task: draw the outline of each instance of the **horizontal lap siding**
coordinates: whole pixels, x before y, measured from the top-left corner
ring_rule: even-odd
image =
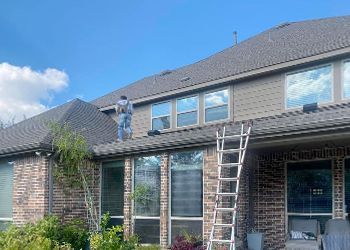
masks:
[[[150,130],[151,124],[151,118],[150,105],[143,105],[145,106],[136,107],[134,110],[133,118],[132,122],[133,134],[134,137],[141,137],[147,135],[147,131]]]
[[[282,113],[283,103],[283,89],[284,87],[282,74],[266,77],[259,79],[235,84],[234,87],[233,101],[234,103],[234,120],[237,121],[257,118],[280,114]]]

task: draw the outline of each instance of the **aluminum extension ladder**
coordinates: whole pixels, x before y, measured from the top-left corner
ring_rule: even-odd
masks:
[[[226,135],[226,127],[223,128],[222,133],[219,129],[217,132],[217,150],[218,172],[218,181],[215,199],[215,205],[213,213],[213,224],[207,245],[207,250],[216,249],[217,244],[229,246],[230,244],[229,250],[235,250],[237,246],[236,242],[235,231],[236,224],[237,206],[239,190],[239,186],[241,171],[243,166],[252,126],[252,122],[248,121],[246,124],[242,123],[240,134],[234,135]],[[225,141],[239,141],[239,148],[225,148]],[[217,237],[218,232],[216,230],[221,228],[221,235],[225,227],[227,231],[229,231],[230,239],[222,239],[223,235]],[[232,176],[226,177],[222,170],[228,170],[233,168],[236,169],[236,173],[233,178]],[[235,192],[224,190],[222,185],[225,183],[230,185],[235,183]],[[223,218],[223,216],[228,214],[232,214],[232,218],[229,223],[222,222],[218,222],[218,220]],[[222,201],[223,196],[227,198],[232,197],[233,201],[229,201],[230,207],[224,206]],[[235,160],[229,159],[235,162],[223,162],[224,156],[228,156],[235,157]],[[218,218],[221,213],[222,218]]]

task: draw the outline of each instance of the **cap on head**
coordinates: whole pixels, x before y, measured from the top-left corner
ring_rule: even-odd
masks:
[[[127,97],[123,95],[119,97],[121,98],[119,99],[123,100],[127,100]]]

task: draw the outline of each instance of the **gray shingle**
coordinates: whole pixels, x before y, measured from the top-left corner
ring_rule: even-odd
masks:
[[[117,125],[110,117],[99,111],[97,107],[93,105],[77,99],[52,109],[7,128],[0,131],[0,156],[6,154],[11,154],[16,152],[30,150],[39,148],[46,149],[51,149],[51,137],[49,129],[47,125],[49,121],[57,122],[61,124],[65,123],[69,124],[72,129],[80,132],[87,140],[87,141],[91,148],[93,145],[115,141],[117,138]]]
[[[252,122],[254,123],[251,140],[253,144],[263,140],[266,141],[284,136],[286,140],[290,136],[312,135],[321,131],[326,132],[337,132],[346,128],[350,131],[350,103],[345,104],[339,104],[321,108],[314,112],[306,113],[299,111],[290,112],[279,115],[256,119]],[[217,129],[226,126],[228,133],[233,134],[239,133],[240,126],[240,122],[229,122],[225,124],[218,124],[172,132],[165,132],[157,136],[145,136],[114,145],[108,144],[97,145],[92,148],[96,156],[100,157],[125,155],[126,154],[134,154],[175,148],[194,147],[192,146],[215,144],[216,142],[215,136]]]
[[[257,69],[299,59],[324,53],[350,46],[350,16],[345,16],[298,22],[294,22],[280,28],[274,27],[240,43],[237,45],[224,50],[196,63],[173,70],[170,74],[160,74],[147,77],[116,91],[110,93],[91,102],[101,108],[115,104],[120,95],[126,95],[131,99],[135,99],[165,92],[231,76]],[[191,79],[182,82],[181,80],[187,77]]]

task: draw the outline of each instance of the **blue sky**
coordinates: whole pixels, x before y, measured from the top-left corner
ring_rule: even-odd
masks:
[[[166,1],[154,0],[144,1],[68,0],[51,1],[43,0],[2,0],[0,11],[0,62],[3,66],[0,70],[0,113],[6,108],[10,113],[18,107],[9,107],[10,103],[16,104],[17,100],[8,100],[1,111],[1,99],[16,90],[25,92],[17,97],[23,102],[21,108],[24,113],[29,110],[38,108],[36,113],[76,97],[89,101],[115,90],[143,77],[167,69],[171,69],[195,62],[232,45],[233,41],[232,31],[238,31],[238,40],[241,41],[270,27],[286,21],[294,21],[350,14],[350,5],[348,1],[299,0],[287,1],[238,1],[180,0]],[[28,100],[32,105],[26,106],[23,96],[30,95],[42,84],[46,85],[46,92],[37,94]],[[16,80],[13,84],[5,74],[1,75],[1,69],[8,74],[16,71]],[[40,83],[33,82],[31,77],[23,77],[28,71],[38,78]],[[6,87],[11,85],[16,86],[9,93]],[[45,83],[52,78],[55,84]],[[27,112],[28,117],[36,112]],[[47,72],[48,67],[51,71]]]

